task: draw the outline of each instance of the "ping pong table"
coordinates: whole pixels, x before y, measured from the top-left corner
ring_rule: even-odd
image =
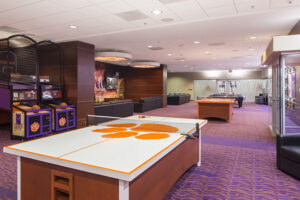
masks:
[[[125,118],[115,118],[110,121],[63,133],[4,147],[3,151],[17,156],[18,188],[18,199],[31,200],[81,199],[117,199],[121,200],[136,199],[162,199],[182,174],[196,163],[199,167],[201,163],[201,129],[207,122],[206,120],[144,116],[132,116]]]

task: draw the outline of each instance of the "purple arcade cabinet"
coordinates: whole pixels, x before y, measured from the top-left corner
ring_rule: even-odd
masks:
[[[38,105],[38,89],[37,85],[39,77],[38,75],[36,53],[35,47],[37,43],[30,37],[23,35],[14,35],[0,40],[0,57],[2,65],[0,65],[0,87],[1,105],[5,110],[10,112],[11,130],[11,139],[25,139],[43,135],[46,134],[51,133],[52,129],[51,124],[51,109],[43,105]]]

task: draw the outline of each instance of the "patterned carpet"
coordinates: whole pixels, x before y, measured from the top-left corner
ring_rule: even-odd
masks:
[[[210,120],[208,124],[202,132],[202,163],[201,167],[194,167],[185,173],[169,192],[165,199],[168,200],[191,200],[226,199],[230,200],[239,199],[276,199],[281,200],[300,199],[300,181],[297,180],[281,172],[276,169],[276,158],[275,139],[272,138],[267,126],[271,123],[271,109],[267,106],[252,104],[245,104],[243,108],[235,108],[231,124],[220,120]],[[7,155],[0,151],[0,199],[16,199],[16,160],[14,156]],[[144,113],[148,115],[192,118],[196,118],[196,104],[192,102],[178,106],[169,106],[165,108],[155,110]],[[7,129],[0,131],[0,147],[16,142],[11,140],[10,142]]]

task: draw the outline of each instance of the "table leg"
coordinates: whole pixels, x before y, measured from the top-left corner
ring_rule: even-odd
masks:
[[[119,200],[129,200],[129,183],[128,181],[120,180],[119,181]]]
[[[20,200],[21,200],[21,158],[19,155],[17,158],[17,199]]]
[[[199,162],[198,160],[197,166],[201,166],[201,129],[199,129]]]

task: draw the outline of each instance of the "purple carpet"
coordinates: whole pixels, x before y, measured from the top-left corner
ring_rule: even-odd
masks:
[[[185,199],[198,200],[202,199],[206,200],[219,199],[237,200],[246,199],[257,199],[300,200],[300,181],[297,180],[283,173],[276,168],[276,151],[275,139],[272,138],[267,126],[271,123],[271,107],[253,104],[245,104],[242,109],[235,108],[231,124],[221,120],[210,120],[202,132],[202,165],[199,167],[193,167],[182,176],[168,193],[165,200],[181,200]],[[0,199],[16,199],[16,158],[12,156],[0,152]],[[178,106],[169,106],[165,108],[158,109],[144,113],[148,115],[192,118],[196,118],[196,104],[192,102]],[[0,131],[0,147],[14,143],[14,141],[10,141],[7,129]]]

